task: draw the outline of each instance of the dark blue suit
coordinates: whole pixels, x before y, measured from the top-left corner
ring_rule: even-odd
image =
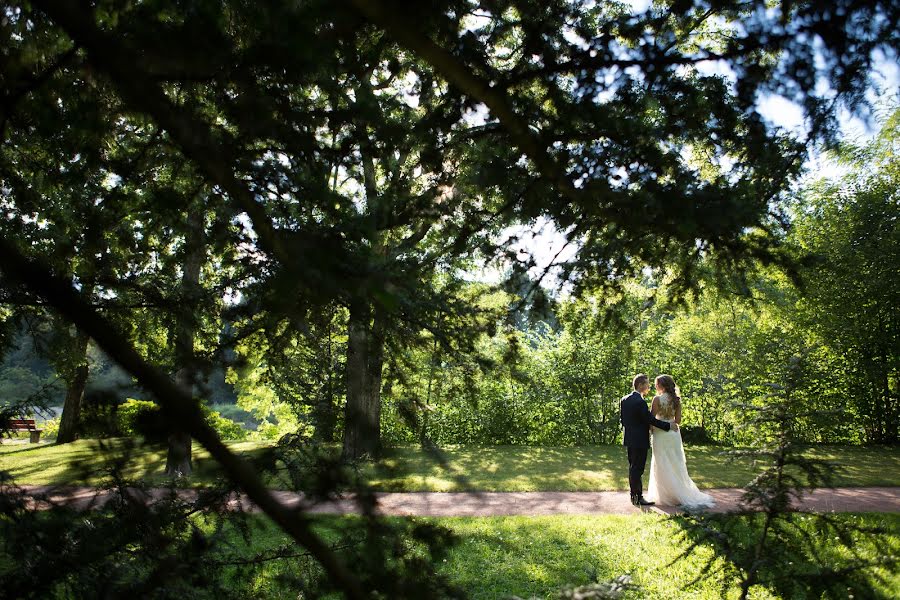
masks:
[[[624,444],[627,448],[629,464],[629,484],[632,498],[642,495],[642,483],[641,479],[645,469],[647,456],[650,445],[650,435],[649,428],[651,424],[666,431],[670,430],[670,423],[656,419],[651,415],[646,401],[636,390],[620,400],[620,420],[624,430]]]

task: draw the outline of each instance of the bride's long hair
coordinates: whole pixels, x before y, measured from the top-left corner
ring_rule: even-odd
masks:
[[[665,393],[668,393],[674,400],[675,406],[681,402],[680,391],[672,376],[667,374],[663,374],[655,377],[655,383],[664,389]]]

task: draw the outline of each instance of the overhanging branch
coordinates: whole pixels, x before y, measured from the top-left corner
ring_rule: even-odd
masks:
[[[4,237],[0,237],[0,268],[8,278],[17,281],[45,299],[87,335],[109,356],[135,377],[142,386],[153,393],[167,418],[184,424],[193,438],[197,440],[223,468],[231,480],[241,487],[252,501],[299,544],[308,550],[349,598],[362,600],[366,597],[358,581],[328,547],[311,529],[303,514],[284,505],[271,494],[252,467],[229,450],[210,426],[206,424],[196,401],[161,371],[143,359],[118,331],[115,325],[97,313],[75,290],[71,282],[52,274],[46,266],[28,258],[12,243]]]

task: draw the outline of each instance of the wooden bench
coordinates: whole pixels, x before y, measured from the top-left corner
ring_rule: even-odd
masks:
[[[38,443],[40,440],[40,435],[43,431],[35,428],[35,419],[12,419],[7,422],[7,430],[12,431],[30,431],[30,443]]]

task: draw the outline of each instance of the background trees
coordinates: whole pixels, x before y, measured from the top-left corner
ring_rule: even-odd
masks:
[[[811,329],[832,358],[829,367],[843,397],[843,403],[857,425],[862,427],[864,439],[875,442],[896,442],[898,438],[898,359],[898,291],[893,282],[900,259],[900,226],[897,215],[900,205],[897,152],[900,113],[895,110],[887,116],[878,137],[863,148],[846,145],[841,154],[850,172],[838,181],[823,181],[806,192],[804,201],[797,204],[794,238],[801,251],[816,257],[804,273],[805,293],[797,302],[798,313],[804,325]]]

